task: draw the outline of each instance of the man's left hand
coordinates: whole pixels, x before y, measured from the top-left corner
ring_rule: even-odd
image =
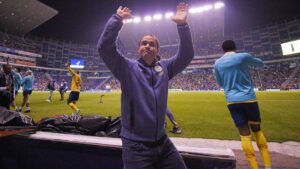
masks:
[[[177,6],[176,14],[170,18],[178,25],[183,25],[187,23],[187,18],[188,8],[188,4],[183,3],[179,3]]]

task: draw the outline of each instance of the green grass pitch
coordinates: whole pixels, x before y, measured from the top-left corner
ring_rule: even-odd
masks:
[[[235,127],[231,118],[222,92],[169,92],[168,106],[172,112],[182,128],[183,133],[179,135],[175,135],[168,132],[169,136],[176,137],[204,138],[217,139],[239,140],[239,135]],[[281,91],[279,92],[257,92],[258,99],[261,113],[262,123],[262,128],[268,140],[277,142],[292,141],[300,141],[300,91]],[[78,105],[81,110],[81,114],[85,115],[94,114],[116,117],[120,115],[120,92],[113,92],[111,93],[81,93]],[[72,110],[67,106],[66,101],[59,101],[59,96],[58,91],[54,93],[53,101],[49,103],[45,101],[50,92],[34,92],[30,97],[30,101],[31,113],[27,113],[37,121],[43,117],[47,117],[62,114],[71,114]],[[17,96],[16,104],[20,105],[21,98],[21,94]],[[169,120],[167,123],[167,131],[171,130],[172,126]],[[100,103],[100,94],[104,94],[103,103]],[[65,98],[69,97],[67,92]]]

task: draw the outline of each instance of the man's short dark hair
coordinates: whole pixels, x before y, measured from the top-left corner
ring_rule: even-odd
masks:
[[[156,46],[158,50],[159,48],[160,47],[158,38],[154,35],[152,34],[147,34],[143,36],[139,42],[139,47],[141,45],[142,39],[142,38],[146,36],[150,36],[154,38],[157,46]]]
[[[225,40],[222,45],[222,48],[224,52],[235,51],[236,50],[236,46],[234,41],[232,40]]]

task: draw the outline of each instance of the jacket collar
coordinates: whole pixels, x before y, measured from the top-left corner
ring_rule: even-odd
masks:
[[[147,67],[154,67],[158,61],[156,58],[155,58],[151,64],[149,65],[140,57],[137,61]]]
[[[234,51],[230,51],[223,54],[225,55],[222,56],[226,56],[231,55],[237,53]]]

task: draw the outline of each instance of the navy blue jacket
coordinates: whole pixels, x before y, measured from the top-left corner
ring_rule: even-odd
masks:
[[[194,56],[194,52],[190,30],[188,24],[178,26],[177,25],[180,39],[180,44],[179,49],[176,55],[169,59],[160,61],[156,60],[149,66],[145,63],[143,59],[134,60],[126,58],[118,51],[116,41],[120,30],[123,24],[121,18],[117,15],[113,15],[108,21],[100,38],[97,45],[100,55],[107,66],[116,78],[120,81],[122,93],[121,96],[121,119],[122,123],[121,136],[125,138],[137,141],[151,142],[155,142],[162,138],[166,134],[164,126],[168,94],[168,81],[185,68],[190,63]]]

